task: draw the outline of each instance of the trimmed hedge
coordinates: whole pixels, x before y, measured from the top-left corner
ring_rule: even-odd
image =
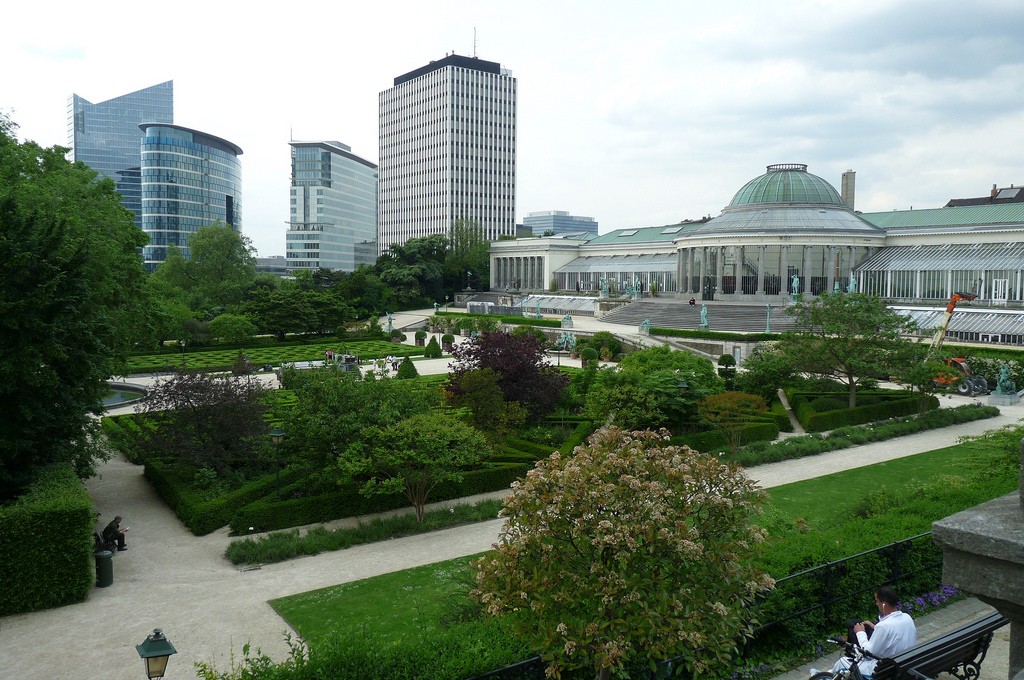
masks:
[[[235,535],[289,528],[408,507],[410,502],[402,494],[364,497],[355,485],[345,485],[334,493],[275,501],[272,496],[260,498],[238,509],[229,520],[231,533]],[[462,483],[451,482],[439,484],[431,493],[430,502],[434,502],[505,489],[532,467],[532,463],[485,463],[481,469],[464,473]],[[295,485],[283,490],[284,497]]]
[[[186,482],[181,479],[173,463],[165,460],[146,459],[144,474],[156,491],[194,535],[205,535],[228,524],[241,508],[270,495],[274,495],[278,479],[275,474],[265,475],[234,491],[214,500],[204,500],[195,493]],[[281,484],[288,484],[305,474],[298,471],[286,469],[280,474]]]
[[[523,316],[499,315],[489,315],[469,314],[450,312],[445,312],[437,311],[434,316],[457,320],[464,319],[483,319],[494,320],[504,324],[557,328],[561,328],[561,320],[547,319],[540,319]]]
[[[673,445],[684,445],[701,452],[716,452],[728,447],[728,441],[724,430],[713,430],[675,437],[670,440]],[[740,444],[744,445],[757,441],[770,441],[779,436],[779,428],[775,422],[753,422],[736,429],[741,430]]]
[[[701,339],[750,342],[760,342],[777,340],[780,335],[768,333],[752,333],[746,334],[733,332],[689,330],[671,328],[651,327],[650,334],[659,336]]]
[[[0,616],[41,610],[85,601],[96,580],[92,536],[96,519],[92,502],[83,485],[69,465],[54,465],[42,470],[26,493],[11,504],[0,507],[0,567],[4,576],[4,584],[0,591]]]
[[[798,389],[789,389],[787,393],[787,398],[798,420],[807,432],[822,432],[845,426],[856,425],[914,414],[921,412],[921,401],[925,401],[925,411],[939,408],[939,400],[935,397],[888,390],[882,391],[865,391],[859,394],[857,407],[851,409],[844,407],[847,402],[845,393],[831,392],[804,392]]]

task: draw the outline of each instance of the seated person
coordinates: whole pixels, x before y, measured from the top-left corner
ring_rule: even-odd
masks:
[[[102,537],[105,542],[109,544],[116,542],[118,551],[123,551],[127,550],[125,532],[129,529],[119,527],[122,520],[122,516],[116,516],[104,529],[102,533]]]
[[[691,297],[689,301],[689,305],[691,306],[695,306],[696,305],[696,301],[695,298]]]
[[[882,586],[875,591],[874,598],[879,614],[877,624],[867,621],[859,622],[852,627],[860,648],[880,658],[890,658],[916,645],[916,627],[911,617],[898,609],[898,599],[894,590],[888,586]],[[877,663],[876,659],[865,657],[859,664],[858,668],[863,676],[870,677]],[[838,659],[831,672],[835,673],[850,668],[851,660],[845,656]]]

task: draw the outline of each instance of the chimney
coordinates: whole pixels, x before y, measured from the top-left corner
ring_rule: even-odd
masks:
[[[997,189],[997,185],[993,183],[990,196],[994,199],[996,197],[998,192]]]
[[[852,212],[855,208],[855,177],[856,173],[852,169],[842,173],[841,190],[841,196],[843,201]]]

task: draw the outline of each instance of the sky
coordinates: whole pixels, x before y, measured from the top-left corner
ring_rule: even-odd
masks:
[[[844,170],[857,171],[856,208],[865,212],[943,206],[950,198],[988,195],[990,188],[1024,184],[1024,3],[1017,0],[734,0],[730,2],[573,0],[332,2],[270,3],[187,0],[152,6],[116,1],[93,3],[41,0],[8,6],[0,49],[0,106],[19,126],[19,136],[47,146],[67,144],[66,102],[72,92],[96,103],[164,81],[174,80],[175,123],[225,138],[243,148],[242,229],[262,256],[283,255],[289,199],[290,140],[338,140],[372,163],[378,160],[378,96],[398,76],[454,52],[498,62],[518,79],[517,222],[532,211],[560,210],[597,219],[601,233],[620,228],[662,225],[719,213],[743,185],[777,163],[801,163],[839,189]]]

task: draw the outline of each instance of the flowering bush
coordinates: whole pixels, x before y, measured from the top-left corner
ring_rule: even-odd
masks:
[[[737,642],[752,629],[747,605],[773,585],[772,579],[751,565],[749,558],[764,533],[750,523],[763,495],[738,467],[683,447],[666,445],[667,432],[630,432],[611,427],[599,430],[569,457],[555,453],[536,464],[523,481],[515,483],[501,513],[507,519],[495,552],[476,561],[476,587],[471,594],[492,616],[519,611],[519,630],[537,645],[549,666],[547,675],[558,678],[563,670],[592,667],[601,679],[640,660],[654,662],[680,656],[695,678],[729,667]]]

